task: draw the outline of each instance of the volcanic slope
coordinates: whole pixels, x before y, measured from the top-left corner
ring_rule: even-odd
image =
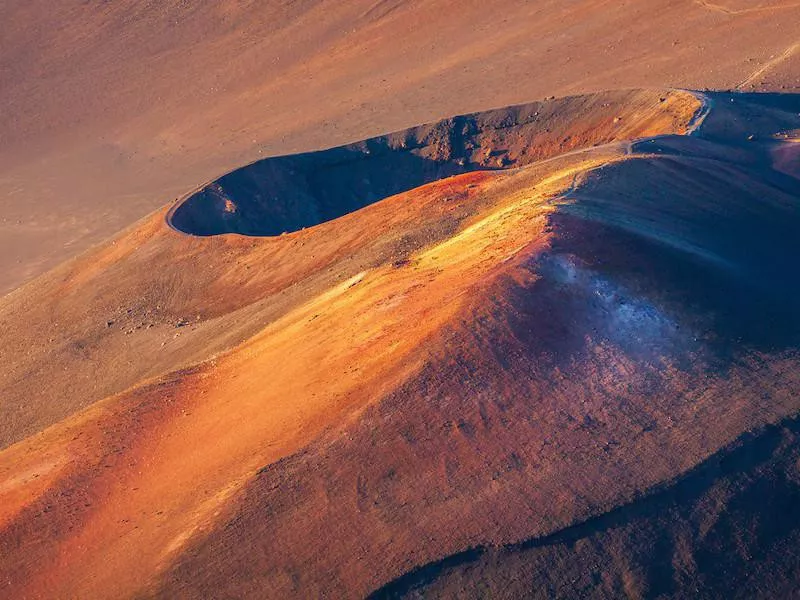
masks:
[[[778,595],[796,580],[793,519],[784,530],[765,525],[751,491],[771,483],[776,506],[790,506],[797,486],[793,419],[798,410],[800,316],[796,315],[800,172],[784,138],[800,129],[796,97],[636,91],[595,94],[456,118],[323,153],[263,161],[231,174],[144,220],[114,240],[3,298],[0,319],[13,333],[3,351],[3,436],[8,447],[0,453],[0,588],[7,597],[256,597],[508,593],[569,590],[577,572],[600,594],[653,595],[692,584],[714,593],[731,584],[708,561],[764,557],[747,584]],[[671,570],[649,568],[664,555],[676,556]],[[652,561],[643,549],[653,539],[661,544]],[[739,543],[736,556],[722,551],[731,537]],[[765,586],[778,567],[786,581]]]
[[[317,206],[343,212],[447,175],[487,168],[495,171],[471,176],[489,181],[500,175],[501,166],[529,163],[583,147],[682,130],[699,103],[686,93],[614,92],[539,103],[450,120],[318,153],[264,160],[223,177],[165,211],[159,211],[111,241],[0,300],[0,328],[4,333],[0,359],[6,368],[0,372],[0,447],[17,441],[102,398],[120,392],[145,379],[203,360],[215,352],[245,340],[276,318],[366,269],[404,259],[409,253],[450,236],[478,212],[492,205],[476,187],[444,182],[406,198],[402,196],[309,229],[293,231],[337,214],[323,214]],[[174,231],[182,226],[191,233],[289,231],[290,235],[274,237],[187,236]],[[165,212],[173,228],[165,227]]]

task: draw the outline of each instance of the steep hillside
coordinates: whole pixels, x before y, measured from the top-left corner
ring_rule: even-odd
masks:
[[[800,179],[791,139],[800,128],[800,100],[792,95],[701,94],[658,90],[609,92],[468,115],[327,151],[254,163],[201,188],[91,251],[2,299],[4,449],[0,454],[0,588],[7,597],[343,597],[553,592],[568,595],[580,583],[598,594],[652,596],[700,587],[712,596],[732,589],[780,596],[795,580],[793,500],[800,324],[796,309]],[[785,530],[766,518],[753,494],[765,487],[764,498],[786,512]],[[752,576],[740,564],[753,556],[760,562]],[[655,568],[665,555],[673,556],[673,570]]]
[[[196,205],[208,195],[205,190],[134,225],[123,234],[0,300],[0,328],[3,332],[0,379],[0,447],[34,433],[81,408],[153,376],[197,362],[248,338],[288,311],[367,268],[403,260],[411,252],[449,236],[490,202],[484,195],[453,185],[419,192],[407,203],[401,197],[371,207],[363,216],[355,214],[282,237],[213,236],[202,239],[171,230],[164,221],[166,212],[174,226],[182,209],[215,223],[231,215],[257,228],[271,225],[250,217],[247,196],[238,201],[236,213],[214,212],[214,206]],[[614,92],[550,102],[486,114],[478,157],[498,170],[498,161],[511,168],[525,148],[524,160],[556,155],[565,150],[645,135],[682,131],[699,103],[687,94],[651,92]],[[304,190],[305,207],[310,193],[324,195],[335,211],[345,212],[368,200],[363,194],[402,192],[435,176],[466,170],[468,164],[458,165],[448,137],[431,134],[426,146],[393,153],[402,166],[374,156],[357,170],[349,165],[324,171],[313,165],[340,161],[339,155],[363,156],[369,146],[384,144],[387,138],[313,155],[263,161],[226,177],[223,181],[243,181],[257,187],[286,190],[266,205],[279,214],[289,214],[298,204],[298,189]],[[393,139],[409,139],[452,126],[445,122],[389,136]],[[520,110],[527,110],[532,121],[517,128],[497,128],[498,124],[515,117]],[[313,166],[315,179],[308,179],[301,170],[292,176],[284,166],[300,161]],[[562,162],[540,168],[557,170]],[[293,229],[288,222],[275,230]]]

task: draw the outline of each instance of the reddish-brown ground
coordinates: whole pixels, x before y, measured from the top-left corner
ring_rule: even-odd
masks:
[[[500,112],[476,119],[475,157],[504,156],[505,171],[480,169],[429,183],[307,229],[275,237],[193,236],[170,229],[164,209],[106,244],[3,298],[0,314],[7,336],[3,401],[5,448],[0,455],[0,579],[7,597],[362,596],[445,586],[446,595],[505,584],[504,569],[527,569],[527,554],[474,578],[452,580],[428,576],[429,565],[467,555],[469,568],[484,564],[487,548],[543,539],[627,504],[684,475],[744,433],[791,416],[798,410],[795,348],[800,330],[793,308],[797,180],[770,167],[787,162],[771,141],[749,142],[737,128],[743,119],[759,136],[799,126],[793,97],[767,106],[757,98],[716,95],[704,103],[721,106],[703,124],[701,138],[680,137],[701,107],[691,94],[652,91],[610,93],[529,108],[550,136],[528,137]],[[424,128],[405,153],[437,160],[455,157],[449,126]],[[632,575],[622,567],[607,572],[609,591]],[[331,190],[349,180],[334,169],[328,172]],[[252,172],[278,177],[278,170],[256,166]]]
[[[0,300],[0,327],[4,332],[0,361],[8,367],[0,373],[0,403],[5,417],[0,423],[0,445],[4,446],[34,433],[78,409],[156,375],[196,362],[246,339],[295,306],[365,269],[404,258],[410,252],[448,236],[490,200],[464,191],[458,186],[445,195],[456,200],[448,202],[429,192],[410,204],[400,199],[373,205],[363,215],[354,213],[313,228],[278,237],[218,236],[199,238],[179,234],[164,225],[165,210],[157,212],[118,237]],[[663,104],[661,92],[618,92],[548,103],[546,133],[532,138],[538,157],[554,156],[578,144],[590,147],[596,143],[679,130],[697,106],[695,99],[679,94]],[[343,176],[332,171],[323,185],[335,187]],[[433,154],[446,143],[434,137],[427,149]],[[584,122],[594,125],[579,136]],[[30,380],[35,377],[37,385],[31,390]],[[558,162],[541,169],[559,168]],[[496,147],[491,138],[485,148]]]
[[[662,86],[797,90],[796,2],[550,2],[458,3],[441,0],[194,4],[182,2],[48,3],[35,1],[0,6],[0,135],[0,253],[5,255],[0,310],[0,598],[413,597],[787,597],[800,584],[799,367],[800,154],[800,101],[795,94],[687,93]],[[266,160],[202,184],[261,155],[329,146],[466,111],[537,98],[546,101],[458,117],[315,154]],[[652,87],[555,98],[553,94],[635,86]],[[17,288],[19,283],[70,256],[69,260]]]
[[[619,159],[623,148],[612,147],[505,173],[471,172],[418,188],[320,226],[275,238],[193,238],[169,229],[161,212],[107,245],[37,281],[42,316],[20,305],[29,296],[9,295],[2,312],[21,347],[4,350],[4,361],[18,377],[6,386],[7,436],[18,436],[24,422],[35,432],[96,398],[98,379],[120,391],[153,373],[202,359],[201,363],[105,400],[7,449],[2,455],[4,528],[2,543],[4,574],[17,594],[125,596],[150,586],[196,533],[212,527],[218,514],[260,468],[294,454],[331,427],[338,428],[421,369],[430,351],[430,339],[458,314],[477,282],[483,286],[522,251],[537,253],[546,245],[547,201],[586,170]],[[585,142],[607,141],[614,120],[641,110],[641,127],[626,125],[636,135],[680,130],[698,106],[690,95],[647,93],[618,93],[561,104],[585,108],[574,120],[597,118],[602,124]],[[63,379],[50,379],[50,388],[31,393],[29,365],[62,365]],[[35,322],[46,326],[53,310],[68,320],[60,339],[36,346]],[[117,307],[118,297],[130,298],[139,289],[139,306]],[[245,337],[247,341],[213,359],[213,351]],[[15,327],[13,318],[25,311],[28,321]],[[55,395],[69,385],[73,399]],[[113,369],[116,377],[97,376]]]

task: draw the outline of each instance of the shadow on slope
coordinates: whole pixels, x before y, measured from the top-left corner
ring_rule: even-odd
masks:
[[[557,289],[575,289],[580,272],[606,284],[595,283],[590,295],[575,303],[572,319],[600,303],[610,315],[608,335],[641,354],[649,338],[664,353],[668,339],[683,340],[679,356],[703,343],[728,360],[732,353],[749,349],[775,351],[796,346],[800,340],[800,284],[795,258],[800,254],[800,181],[773,171],[754,173],[721,162],[682,157],[670,157],[653,160],[631,160],[607,168],[589,178],[589,183],[577,192],[572,203],[562,206],[550,221],[555,234],[551,255],[532,267],[545,275],[542,284],[555,282]],[[573,326],[567,328],[574,337],[593,333]]]
[[[499,547],[479,546],[414,570],[370,594],[371,599],[405,598],[472,597],[480,591],[497,593],[502,597],[660,597],[664,595],[702,597],[787,597],[800,573],[789,549],[800,541],[800,512],[793,510],[800,500],[800,421],[795,417],[756,433],[748,433],[678,479],[662,486],[636,501],[548,536]],[[761,570],[768,561],[775,561],[782,569]]]

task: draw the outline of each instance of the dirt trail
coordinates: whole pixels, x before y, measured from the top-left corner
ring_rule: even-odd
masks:
[[[765,6],[759,6],[743,8],[731,8],[723,4],[712,2],[705,0],[694,0],[696,4],[706,9],[724,14],[733,16],[767,12],[771,12],[785,10],[789,10],[800,7],[800,3],[796,2],[789,2],[778,0],[777,4]]]
[[[800,41],[791,45],[779,55],[769,60],[750,74],[747,78],[737,85],[737,89],[742,89],[754,83],[762,76],[793,56],[800,47]]]

